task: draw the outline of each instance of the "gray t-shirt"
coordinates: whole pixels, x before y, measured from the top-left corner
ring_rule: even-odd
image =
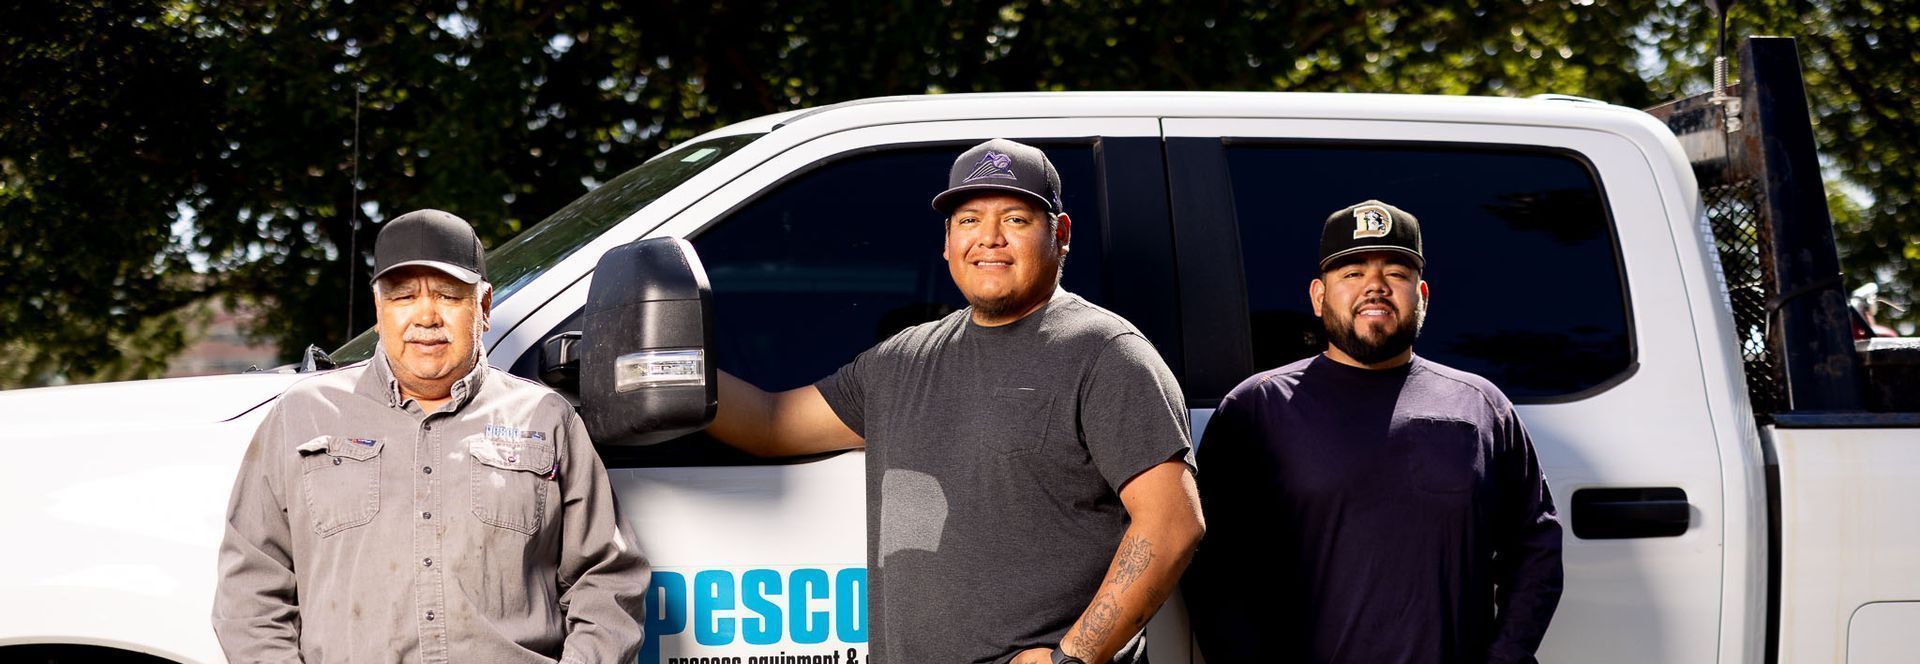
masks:
[[[1055,646],[1091,602],[1130,519],[1117,493],[1128,480],[1161,462],[1178,459],[1191,463],[1185,400],[1172,374],[1147,340],[1123,318],[1060,290],[1043,309],[1005,327],[981,327],[971,322],[970,308],[902,332],[867,351],[817,386],[829,405],[867,444],[869,606],[874,661],[883,664],[930,662],[1004,662],[1026,648]],[[1144,660],[1144,640],[1135,638],[1114,661],[1125,664]]]

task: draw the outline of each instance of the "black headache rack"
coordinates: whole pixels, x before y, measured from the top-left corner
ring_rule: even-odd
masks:
[[[1785,37],[1752,37],[1742,43],[1739,55],[1741,82],[1727,86],[1724,95],[1702,94],[1646,110],[1666,123],[1679,138],[1696,174],[1707,224],[1711,226],[1743,356],[1751,404],[1759,421],[1784,426],[1920,426],[1920,340],[1879,338],[1857,342],[1835,245],[1795,41]]]

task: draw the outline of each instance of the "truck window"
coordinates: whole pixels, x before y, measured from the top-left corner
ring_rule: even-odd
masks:
[[[932,320],[966,306],[941,258],[944,221],[929,203],[944,187],[953,158],[972,142],[905,147],[862,153],[821,164],[748,202],[707,226],[692,238],[714,291],[715,347],[711,353],[720,368],[768,390],[792,389],[823,378],[872,345],[907,327]],[[1033,142],[1047,151],[1060,173],[1065,209],[1073,217],[1072,250],[1065,270],[1064,287],[1097,303],[1105,302],[1100,260],[1105,223],[1098,202],[1093,143],[1089,140],[1071,143]],[[610,465],[710,465],[764,463],[696,433],[684,438],[648,448],[602,451]]]
[[[1316,274],[1319,231],[1330,213],[1366,199],[1381,199],[1414,214],[1421,223],[1431,293],[1429,314],[1415,349],[1424,357],[1487,377],[1518,403],[1573,399],[1625,376],[1634,360],[1624,280],[1609,210],[1593,170],[1583,159],[1567,153],[1494,147],[1470,148],[1381,144],[1336,145],[1229,140],[1226,147],[1245,270],[1254,359],[1260,371],[1316,354],[1324,347],[1319,319],[1313,317],[1306,290]]]
[[[495,306],[616,224],[623,221],[669,191],[764,134],[745,134],[711,139],[646,162],[600,186],[487,253],[488,281],[494,285]],[[371,328],[330,354],[335,363],[345,364],[369,358],[374,350],[375,334]]]

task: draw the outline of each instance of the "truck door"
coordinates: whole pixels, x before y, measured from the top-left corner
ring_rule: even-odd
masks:
[[[649,231],[648,236],[687,237],[694,243],[714,289],[715,346],[709,353],[720,368],[768,390],[787,390],[821,379],[882,338],[966,306],[941,259],[943,221],[928,203],[943,188],[954,156],[988,137],[1011,137],[1046,149],[1061,173],[1064,204],[1075,222],[1063,287],[1100,304],[1125,310],[1158,310],[1158,320],[1135,320],[1144,329],[1175,330],[1173,307],[1142,304],[1139,293],[1116,299],[1110,283],[1145,278],[1155,268],[1160,282],[1171,284],[1171,250],[1164,241],[1142,248],[1128,228],[1154,225],[1168,235],[1157,122],[1151,119],[938,122],[872,126],[808,137],[806,123],[779,129],[762,140],[794,143]],[[805,459],[762,461],[698,434],[653,447],[602,450],[623,509],[656,569],[643,664],[689,657],[826,656],[822,661],[865,661],[867,657],[864,455],[858,451]],[[1127,173],[1139,154],[1159,189],[1108,185],[1115,173]],[[584,279],[548,305],[579,309],[587,283]],[[1131,257],[1138,273],[1120,276],[1108,258],[1118,251]],[[1183,633],[1169,640],[1168,662],[1185,662]],[[1134,205],[1133,198],[1158,194],[1158,207]]]
[[[1387,201],[1421,218],[1432,298],[1417,354],[1489,378],[1515,402],[1542,459],[1565,532],[1566,591],[1538,658],[1554,662],[1703,662],[1716,660],[1722,593],[1723,519],[1721,470],[1680,269],[1660,192],[1643,151],[1621,135],[1586,129],[1487,124],[1287,119],[1166,119],[1164,123],[1184,322],[1187,395],[1204,408],[1249,374],[1320,352],[1322,332],[1307,303],[1321,224],[1332,211],[1370,198]]]

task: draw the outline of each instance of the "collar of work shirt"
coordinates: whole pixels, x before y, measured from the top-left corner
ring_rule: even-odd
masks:
[[[414,400],[403,395],[386,356],[381,349],[376,348],[374,356],[368,360],[368,368],[355,391],[375,399],[384,399],[389,406],[418,415],[423,413]],[[434,413],[456,413],[476,395],[483,384],[487,366],[484,348],[480,348],[479,357],[470,371],[451,386],[449,401]]]

